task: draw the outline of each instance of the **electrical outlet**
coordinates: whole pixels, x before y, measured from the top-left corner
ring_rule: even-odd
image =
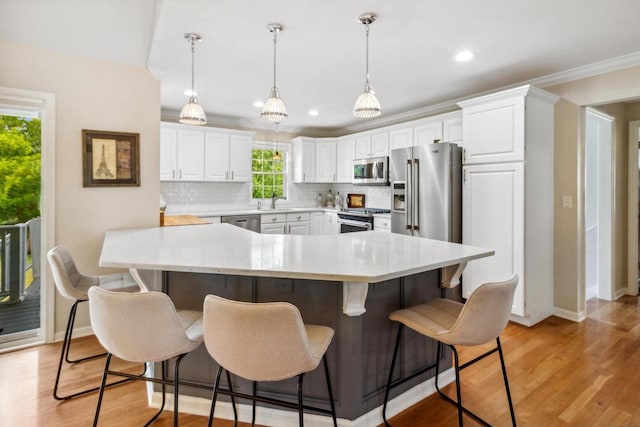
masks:
[[[572,196],[570,195],[563,195],[562,198],[562,208],[571,208],[573,207],[573,203]]]

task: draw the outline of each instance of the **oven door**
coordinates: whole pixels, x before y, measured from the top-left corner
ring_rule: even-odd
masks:
[[[364,231],[368,231],[372,229],[372,225],[368,222],[339,218],[338,223],[340,227],[340,234],[344,233]]]

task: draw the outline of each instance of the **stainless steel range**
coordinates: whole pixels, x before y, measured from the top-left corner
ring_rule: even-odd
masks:
[[[375,214],[382,214],[392,212],[388,209],[370,208],[348,208],[338,212],[338,223],[340,227],[340,233],[345,233],[363,231],[373,230],[374,225],[373,216]]]

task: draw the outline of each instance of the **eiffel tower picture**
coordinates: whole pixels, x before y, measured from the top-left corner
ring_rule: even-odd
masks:
[[[102,147],[101,152],[101,161],[97,169],[94,174],[95,177],[105,179],[115,178],[115,176],[108,167],[105,156],[105,148],[104,143],[100,146]]]

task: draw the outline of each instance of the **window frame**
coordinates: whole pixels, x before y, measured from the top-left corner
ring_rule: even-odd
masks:
[[[283,180],[282,187],[284,200],[288,199],[290,182],[289,178],[291,158],[290,157],[291,150],[290,149],[290,144],[279,142],[277,146],[279,152],[281,152],[283,156],[283,167],[282,174]],[[276,147],[275,142],[255,141],[251,148],[252,152],[250,157],[253,161],[253,150],[274,150]],[[251,172],[251,178],[250,205],[259,201],[265,202],[271,200],[271,197],[255,198],[253,196],[253,179],[254,173],[252,161]],[[272,174],[276,176],[276,173]]]

